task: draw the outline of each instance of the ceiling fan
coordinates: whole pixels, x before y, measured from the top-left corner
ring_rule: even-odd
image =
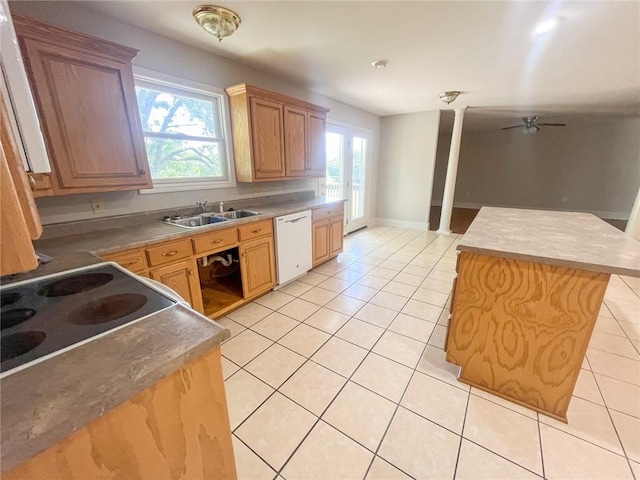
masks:
[[[508,130],[516,128],[522,128],[525,133],[535,133],[541,130],[540,126],[566,126],[566,123],[538,123],[538,116],[529,116],[522,118],[524,124],[515,125],[507,127],[501,128],[501,130]]]

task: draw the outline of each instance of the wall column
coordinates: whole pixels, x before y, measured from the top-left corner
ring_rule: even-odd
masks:
[[[632,208],[625,232],[636,239],[640,240],[640,188],[639,188],[634,204]]]
[[[447,167],[446,177],[442,203],[441,213],[438,233],[451,234],[450,226],[453,204],[457,174],[458,165],[464,114],[466,107],[454,109],[455,115],[450,149]]]

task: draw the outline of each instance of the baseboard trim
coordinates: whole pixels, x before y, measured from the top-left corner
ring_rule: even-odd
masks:
[[[503,205],[497,204],[484,204],[469,202],[454,202],[454,208],[460,208],[479,209],[484,206],[507,208],[512,208],[529,209],[551,211],[567,211],[581,213],[590,213],[600,218],[616,220],[628,220],[630,214],[622,212],[593,211],[581,210],[564,210],[557,208],[538,207],[526,206]],[[441,202],[438,203],[434,202],[431,206],[442,207]]]
[[[379,225],[396,227],[403,228],[415,229],[429,231],[429,222],[412,222],[408,221],[385,218],[375,218],[370,221],[370,225]]]

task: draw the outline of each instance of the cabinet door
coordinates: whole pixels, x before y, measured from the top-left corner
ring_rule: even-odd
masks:
[[[4,144],[0,150],[0,229],[2,233],[2,248],[0,248],[0,275],[14,274],[32,270],[38,266],[38,261],[31,240],[28,227],[25,220],[19,198],[12,178],[4,151]]]
[[[56,194],[147,188],[152,186],[141,129],[130,60],[123,60],[100,54],[99,39],[93,39],[95,52],[65,46],[65,37],[54,29],[53,33],[37,38],[22,35],[22,22],[16,27],[45,136],[48,152],[52,161],[54,188]]]
[[[312,240],[313,246],[312,250],[313,258],[313,267],[325,261],[329,258],[330,252],[329,223],[329,219],[323,220],[312,222]]]
[[[287,106],[284,106],[284,127],[285,153],[286,173],[287,177],[302,177],[308,175],[307,142],[307,128],[308,122],[307,111]]]
[[[197,267],[194,259],[180,262],[156,269],[150,271],[150,278],[158,281],[169,287],[175,291],[191,305],[191,307],[199,312],[203,313],[202,297],[197,272]]]
[[[308,118],[308,133],[307,137],[308,147],[308,174],[312,176],[326,176],[326,142],[325,138],[326,126],[326,115],[309,111]]]
[[[341,216],[337,217],[331,217],[329,226],[330,234],[330,249],[329,256],[332,257],[337,255],[343,251],[344,217]]]
[[[285,177],[283,122],[283,105],[251,96],[250,100],[251,108],[251,118],[253,153],[255,179],[263,179]]]
[[[269,290],[275,286],[276,280],[276,276],[274,246],[272,237],[268,237],[240,244],[241,270],[244,297],[249,298]]]

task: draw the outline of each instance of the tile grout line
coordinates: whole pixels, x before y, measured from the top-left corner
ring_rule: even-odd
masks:
[[[543,447],[543,443],[542,439],[541,430],[540,413],[537,413],[536,416],[537,422],[536,420],[537,426],[539,445],[540,455],[542,471],[542,476],[545,480],[547,478],[546,476],[544,458]]]
[[[471,392],[469,389],[469,393],[467,397],[467,401],[465,407],[465,411],[462,424],[462,429],[460,435],[460,440],[455,464],[454,469],[453,479],[456,478],[460,457],[462,445],[463,440],[465,439],[464,435],[464,431],[466,424],[466,420],[468,412],[469,405],[471,397]]]

